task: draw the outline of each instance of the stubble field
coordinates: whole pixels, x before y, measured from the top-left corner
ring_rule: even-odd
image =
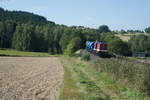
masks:
[[[0,100],[57,100],[59,96],[59,89],[63,79],[63,73],[64,75],[63,68],[58,59],[58,57],[0,57]]]

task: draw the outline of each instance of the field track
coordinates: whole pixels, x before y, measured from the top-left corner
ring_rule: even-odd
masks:
[[[62,82],[64,71],[63,73],[63,68],[60,63],[58,59],[58,57],[0,57],[0,100],[58,100],[59,92],[59,88]]]

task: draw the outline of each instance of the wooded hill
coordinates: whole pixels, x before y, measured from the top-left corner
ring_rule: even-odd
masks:
[[[150,42],[150,37],[148,36],[142,35],[142,38],[136,37],[135,35],[132,39],[131,37],[132,41],[126,42],[123,41],[114,35],[116,33],[110,30],[108,26],[104,25],[101,26],[97,29],[89,28],[81,26],[71,26],[69,27],[65,25],[58,25],[51,21],[49,21],[45,18],[41,16],[32,13],[20,11],[11,11],[5,10],[2,8],[0,8],[0,48],[10,48],[23,51],[33,51],[44,52],[48,52],[51,54],[57,54],[68,53],[72,54],[74,52],[79,49],[84,49],[85,47],[85,43],[86,41],[90,41],[103,40],[108,43],[108,50],[117,54],[126,56],[133,55],[131,54],[135,51],[140,51],[146,52],[148,56],[149,55],[150,45],[148,45]],[[136,50],[136,46],[138,46],[139,44],[140,42],[140,47]],[[143,42],[140,41],[145,41]]]
[[[0,48],[11,48],[24,51],[37,51],[55,53],[63,53],[69,42],[70,40],[71,42],[72,38],[79,37],[82,41],[80,45],[79,44],[79,48],[84,48],[84,42],[87,40],[95,40],[95,39],[99,40],[99,36],[98,32],[94,29],[85,28],[81,26],[78,27],[74,26],[70,27],[63,25],[58,25],[53,22],[49,21],[47,21],[44,17],[31,13],[20,11],[8,11],[1,8],[0,9]]]

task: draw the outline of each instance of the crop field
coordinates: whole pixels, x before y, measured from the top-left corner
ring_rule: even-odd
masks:
[[[142,35],[144,33],[139,33],[131,34],[127,33],[129,34],[123,34],[125,35],[119,34],[114,35],[120,38],[120,39],[126,42],[129,40],[130,40],[131,36],[136,35]],[[150,36],[150,34],[145,34],[143,35]]]
[[[120,38],[120,39],[124,41],[128,41],[130,38],[131,37],[127,35],[123,35],[117,34],[116,36]]]
[[[58,57],[0,57],[0,100],[58,100],[59,94],[59,89],[63,79],[63,68],[60,63],[58,59]]]

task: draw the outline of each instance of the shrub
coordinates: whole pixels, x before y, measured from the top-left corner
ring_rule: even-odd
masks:
[[[81,60],[89,61],[90,59],[90,54],[89,53],[85,53],[87,54],[83,54],[81,57]]]
[[[122,41],[123,40],[117,39],[113,40],[112,41],[108,43],[108,50],[119,55],[127,56],[131,55],[131,52],[129,47],[127,43]]]
[[[78,37],[75,38],[74,37],[68,45],[66,51],[65,49],[65,54],[71,56],[75,53],[74,52],[78,50],[79,48],[80,50],[81,41],[82,40]]]

